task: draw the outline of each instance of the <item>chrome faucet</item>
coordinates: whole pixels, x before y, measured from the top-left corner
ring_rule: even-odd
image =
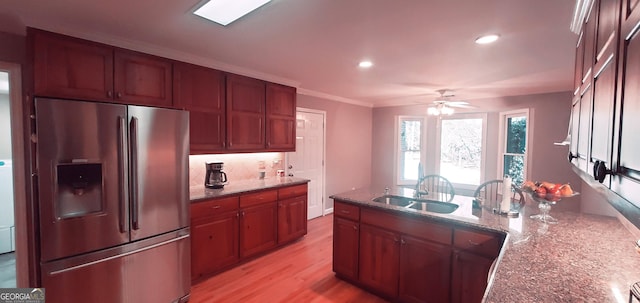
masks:
[[[415,187],[414,194],[414,198],[420,198],[429,194],[429,192],[425,189],[424,191],[420,191],[420,182],[419,180]]]
[[[385,187],[384,191],[384,195],[389,195],[390,190],[389,187]]]

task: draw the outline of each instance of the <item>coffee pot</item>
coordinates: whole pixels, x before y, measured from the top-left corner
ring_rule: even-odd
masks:
[[[210,162],[206,163],[205,162],[206,168],[205,187],[210,188],[223,188],[224,185],[227,184],[227,177],[226,173],[222,171],[223,167],[223,162]]]

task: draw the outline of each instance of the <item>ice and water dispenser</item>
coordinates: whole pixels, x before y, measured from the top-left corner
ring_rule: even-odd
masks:
[[[56,166],[56,174],[57,180],[54,200],[57,218],[61,219],[84,216],[93,213],[103,211],[102,163],[73,163],[61,163]]]

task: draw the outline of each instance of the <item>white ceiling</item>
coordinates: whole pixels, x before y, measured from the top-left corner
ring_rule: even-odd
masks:
[[[320,96],[374,107],[429,102],[437,97],[436,91],[442,89],[454,90],[455,99],[473,99],[572,90],[574,48],[578,37],[569,30],[575,0],[279,0],[275,0],[226,27],[205,20],[190,13],[200,4],[201,0],[111,0],[107,1],[71,0],[39,1],[3,1],[0,10],[0,31],[24,33],[24,26],[31,26],[116,45],[295,86],[304,94]],[[502,39],[491,45],[475,45],[474,38],[487,33],[499,33]],[[374,61],[374,66],[368,70],[357,69],[358,62],[365,58]]]

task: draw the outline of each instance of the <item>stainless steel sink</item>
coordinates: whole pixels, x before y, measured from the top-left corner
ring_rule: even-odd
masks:
[[[432,201],[427,201],[423,202],[419,201],[413,201],[415,202],[404,207],[413,209],[446,214],[451,213],[457,209],[459,205],[452,203]]]
[[[377,202],[392,205],[400,206],[404,207],[409,205],[414,202],[413,199],[407,197],[391,195],[385,195],[373,199],[374,202]]]
[[[382,203],[392,205],[413,209],[446,214],[451,213],[457,209],[459,205],[452,203],[433,201],[423,200],[419,200],[412,198],[400,196],[392,195],[385,195],[373,199],[374,202]]]

